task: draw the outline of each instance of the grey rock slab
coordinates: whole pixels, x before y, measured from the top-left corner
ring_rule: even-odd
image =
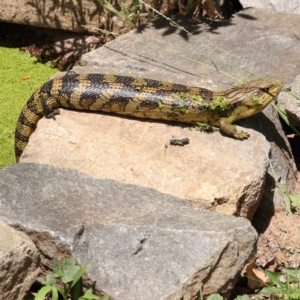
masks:
[[[290,146],[286,136],[282,129],[282,125],[278,117],[278,113],[271,104],[264,111],[264,118],[262,118],[258,115],[246,119],[242,122],[237,122],[243,124],[244,127],[249,127],[263,133],[271,148],[269,155],[270,164],[266,178],[266,186],[263,198],[260,204],[260,207],[266,216],[274,214],[275,210],[274,204],[277,206],[283,206],[287,196],[284,194],[282,189],[278,188],[278,183],[285,187],[290,191],[294,190],[297,177],[297,170]]]
[[[206,86],[214,89],[229,88],[245,80],[253,78],[268,76],[281,79],[287,84],[291,84],[295,77],[299,74],[300,58],[298,54],[300,50],[299,38],[300,34],[300,15],[290,14],[269,10],[252,8],[240,11],[229,21],[191,24],[188,18],[178,17],[171,18],[181,26],[187,29],[193,36],[171,25],[169,21],[159,18],[148,24],[142,26],[140,31],[135,30],[122,36],[100,48],[82,55],[81,64],[88,67],[89,72],[110,73],[154,78],[160,80],[181,83],[196,86]],[[76,66],[73,70],[81,72],[82,66]]]
[[[243,7],[244,8],[253,7],[258,8],[262,8],[271,9],[282,12],[300,14],[300,1],[298,0],[290,0],[286,1],[278,0],[239,0]]]
[[[228,296],[237,279],[239,273],[245,264],[254,254],[257,235],[249,221],[243,218],[220,214],[191,207],[188,203],[172,196],[158,192],[153,189],[126,184],[107,179],[97,179],[73,170],[38,164],[19,163],[10,166],[0,171],[0,217],[9,224],[22,227],[29,236],[35,233],[47,233],[57,245],[64,244],[80,264],[92,262],[88,274],[92,279],[97,281],[97,285],[114,299],[130,300],[141,299],[196,299],[202,283],[205,296],[217,291]],[[47,247],[43,248],[41,240],[38,247],[42,249],[43,260],[53,257],[53,253],[47,253]]]
[[[192,37],[172,26],[165,20],[155,20],[139,32],[133,31],[107,44],[101,48],[86,54],[82,58],[82,66],[78,66],[73,69],[79,73],[109,73],[144,77],[190,85],[206,87],[217,90],[222,88],[226,89],[242,80],[268,76],[282,79],[289,86],[299,73],[300,65],[300,45],[299,41],[300,31],[300,15],[283,13],[272,10],[250,8],[240,12],[229,22],[190,24],[183,17],[174,20],[194,34]],[[267,184],[265,192],[266,198],[274,198],[275,205],[283,205],[284,195],[276,186],[278,179],[292,192],[295,188],[297,172],[289,144],[281,127],[277,114],[269,108],[265,113],[238,122],[240,125],[259,129],[267,138],[272,148],[270,158],[270,162],[273,167],[269,167]],[[235,151],[245,151],[240,148],[236,146]],[[275,209],[271,202],[266,205]],[[223,144],[222,138],[217,144]],[[274,175],[274,169],[280,171]]]
[[[22,300],[36,279],[39,271],[40,257],[37,249],[32,241],[27,235],[12,228],[0,220],[0,289],[1,299],[10,300]]]

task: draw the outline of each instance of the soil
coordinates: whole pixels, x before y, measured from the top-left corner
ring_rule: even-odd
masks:
[[[0,22],[0,46],[18,47],[22,51],[27,51],[41,62],[51,61],[52,65],[62,70],[68,70],[77,64],[82,54],[97,48],[109,40],[107,37],[59,31],[57,30],[49,30],[27,26],[5,23]],[[256,214],[253,220],[253,224],[259,235],[257,246],[257,254],[255,262],[264,269],[270,269],[274,271],[280,271],[282,267],[300,267],[300,216],[295,212],[292,216],[287,213],[286,208],[277,208],[274,215],[268,215]],[[246,277],[241,277],[235,289],[232,294],[233,299],[238,295],[248,294],[251,298],[254,291],[247,286],[247,281]],[[300,138],[292,134],[288,136],[294,155],[298,170],[300,170]],[[298,180],[295,191],[291,191],[294,195],[300,193],[300,173],[298,172]],[[17,33],[22,32],[22,34]]]

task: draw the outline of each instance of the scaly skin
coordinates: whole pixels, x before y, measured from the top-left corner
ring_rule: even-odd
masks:
[[[219,127],[222,132],[237,139],[245,139],[249,137],[248,132],[238,131],[232,123],[237,120],[251,116],[263,110],[277,95],[283,86],[283,82],[276,79],[259,80],[250,82],[223,92],[214,92],[207,89],[163,82],[147,79],[111,75],[93,74],[76,74],[69,72],[65,76],[56,78],[47,82],[33,94],[24,107],[18,119],[15,135],[15,146],[16,160],[18,161],[28,142],[30,136],[36,128],[37,123],[42,117],[55,118],[59,107],[81,110],[108,112],[140,118],[163,120],[186,123],[201,123],[206,125]]]

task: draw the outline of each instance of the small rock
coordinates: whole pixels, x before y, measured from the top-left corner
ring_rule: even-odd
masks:
[[[7,225],[4,222],[0,221],[0,283],[1,299],[10,300],[23,300],[26,294],[36,279],[39,271],[40,257],[37,249],[29,237],[23,233],[18,231]]]

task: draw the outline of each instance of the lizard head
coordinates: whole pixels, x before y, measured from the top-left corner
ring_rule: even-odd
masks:
[[[225,92],[225,96],[228,100],[228,102],[233,108],[230,115],[233,121],[244,118],[252,116],[261,111],[278,95],[284,84],[281,80],[269,78],[265,80],[256,80],[242,85]]]

